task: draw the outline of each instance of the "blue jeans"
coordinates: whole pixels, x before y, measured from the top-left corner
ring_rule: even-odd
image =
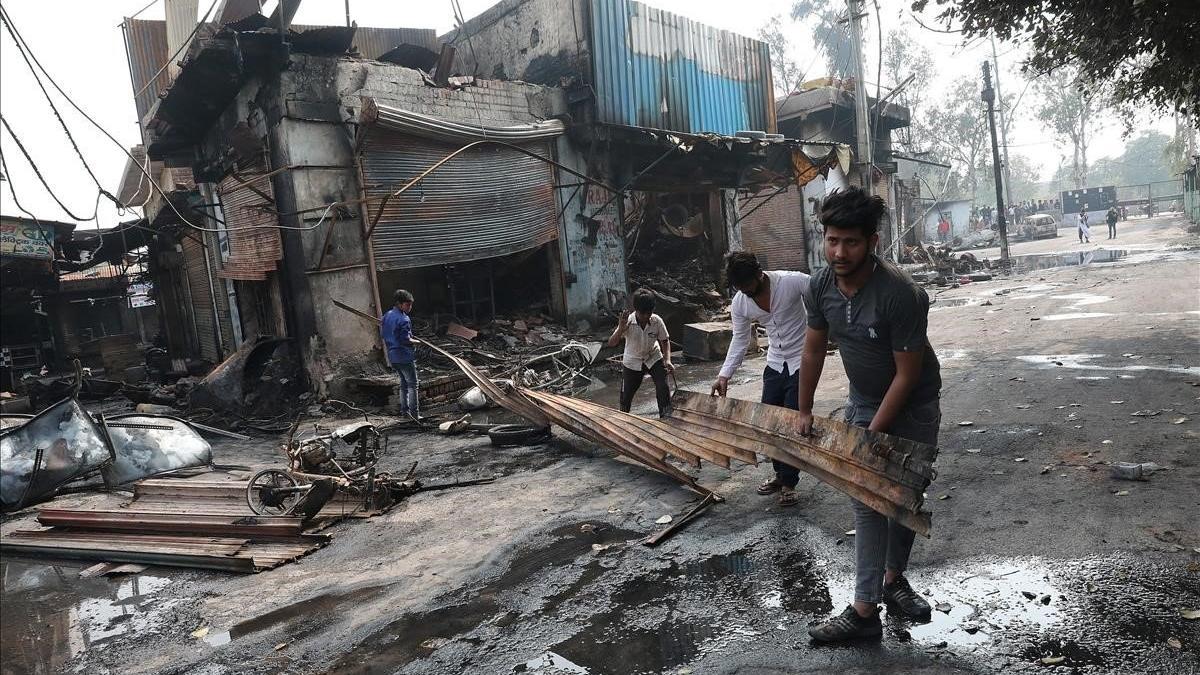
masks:
[[[856,500],[852,500],[855,517],[856,586],[855,601],[876,605],[881,601],[885,568],[903,572],[906,568],[915,537],[913,531],[877,512]],[[941,416],[939,399],[935,399],[925,403],[907,407],[900,412],[888,433],[914,441],[936,445]],[[845,421],[853,426],[868,427],[878,409],[877,405],[848,400],[845,412]]]
[[[414,361],[407,363],[391,363],[392,367],[400,377],[399,404],[399,415],[409,415],[419,418],[418,395],[419,381]]]
[[[784,364],[782,372],[777,372],[768,366],[764,368],[761,402],[765,404],[783,407],[794,410],[798,409],[799,372],[789,372],[788,364]],[[772,459],[772,465],[779,483],[790,488],[795,488],[799,479],[799,470],[785,463]]]

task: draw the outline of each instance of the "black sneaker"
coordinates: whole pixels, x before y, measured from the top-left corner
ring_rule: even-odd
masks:
[[[917,621],[929,621],[931,617],[931,605],[912,589],[907,579],[903,576],[899,576],[892,582],[883,586],[883,594],[885,602],[898,609],[906,616]]]
[[[809,628],[808,632],[814,641],[827,643],[840,642],[863,638],[877,637],[882,634],[882,625],[878,611],[872,617],[861,617],[851,604],[839,615],[821,625]]]

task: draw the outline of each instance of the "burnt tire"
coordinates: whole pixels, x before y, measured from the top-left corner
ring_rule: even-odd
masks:
[[[550,426],[537,426],[514,424],[507,424],[493,427],[487,431],[492,444],[499,447],[536,444],[544,441],[550,437],[551,431]]]

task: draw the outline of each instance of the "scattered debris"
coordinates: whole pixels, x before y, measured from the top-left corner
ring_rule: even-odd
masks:
[[[1018,457],[1014,459],[1014,461],[1019,463],[1027,461],[1025,457]]]
[[[644,539],[642,543],[647,546],[653,547],[672,536],[701,515],[710,506],[720,500],[715,493],[708,493],[700,502],[681,518],[671,523],[669,527]],[[672,517],[667,515],[657,520],[658,524],[666,524],[662,519],[666,518],[669,523]]]
[[[1027,591],[1021,591],[1022,595],[1028,600],[1032,600],[1036,598],[1038,594]]]
[[[944,602],[940,602],[935,605],[934,609],[945,614],[949,614],[953,607],[948,603]]]
[[[1115,496],[1119,497],[1123,496],[1127,496],[1131,493],[1130,492],[1129,490],[1119,490],[1114,493]]]
[[[191,632],[191,635],[193,638],[200,639],[204,638],[210,631],[210,626],[204,626]]]
[[[847,536],[855,536],[856,534],[856,529],[852,529],[845,532],[846,537]]]
[[[1151,417],[1160,415],[1162,411],[1158,410],[1148,410],[1140,410],[1135,412],[1131,414],[1131,416],[1138,417]]]
[[[983,451],[982,450],[981,448],[970,448],[965,450],[966,453],[975,454],[979,454]]]
[[[667,524],[672,522],[673,518],[671,515],[664,515],[655,520],[656,524]]]
[[[1189,620],[1195,620],[1200,619],[1200,609],[1180,609],[1179,613],[1182,618]]]
[[[958,426],[962,427],[966,427],[973,426],[975,422],[971,421],[959,421]]]
[[[437,427],[438,433],[445,435],[457,435],[465,432],[471,428],[470,414],[466,414],[455,420],[449,421],[442,423]]]
[[[1188,417],[1180,417],[1175,419],[1170,423],[1177,425],[1182,424],[1188,421]]]
[[[1115,479],[1126,480],[1146,480],[1148,476],[1157,471],[1162,470],[1162,467],[1153,462],[1141,463],[1118,462],[1111,465],[1111,477]]]
[[[1040,663],[1044,665],[1055,665],[1063,663],[1067,658],[1063,656],[1047,656],[1040,659]]]

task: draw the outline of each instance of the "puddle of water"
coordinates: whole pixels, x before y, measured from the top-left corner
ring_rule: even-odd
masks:
[[[1077,312],[1075,313],[1069,313],[1046,315],[1040,317],[1044,320],[1051,321],[1068,320],[1083,319],[1100,318],[1104,317],[1115,316],[1113,313],[1095,312]]]
[[[931,305],[929,311],[933,312],[955,307],[974,306],[981,304],[984,300],[979,297],[957,297],[955,298],[947,298],[935,299]]]
[[[159,614],[173,605],[173,601],[156,599],[155,594],[169,584],[168,578],[150,574],[132,575],[114,578],[96,577],[79,579],[80,568],[12,560],[0,560],[4,619],[0,624],[0,649],[3,655],[5,673],[16,672],[39,674],[60,672],[68,662],[88,649],[123,635],[145,631],[154,625]]]
[[[1073,309],[1096,304],[1102,304],[1111,301],[1113,297],[1101,295],[1084,293],[1075,293],[1076,294],[1053,295],[1050,299],[1061,300],[1069,300],[1073,301],[1065,307],[1068,309]]]
[[[1016,357],[1022,361],[1040,366],[1044,369],[1061,367],[1074,369],[1112,371],[1157,371],[1191,375],[1200,375],[1200,367],[1176,365],[1159,366],[1155,365],[1103,365],[1090,362],[1107,357],[1105,354],[1065,354],[1061,355],[1025,355]],[[1129,376],[1121,375],[1121,379],[1133,379]]]
[[[1080,266],[1098,263],[1109,263],[1117,261],[1125,257],[1129,251],[1122,249],[1094,249],[1096,250],[1072,252],[1057,254],[1033,254],[1016,256],[1012,256],[1012,271],[1021,272],[1071,266]]]

